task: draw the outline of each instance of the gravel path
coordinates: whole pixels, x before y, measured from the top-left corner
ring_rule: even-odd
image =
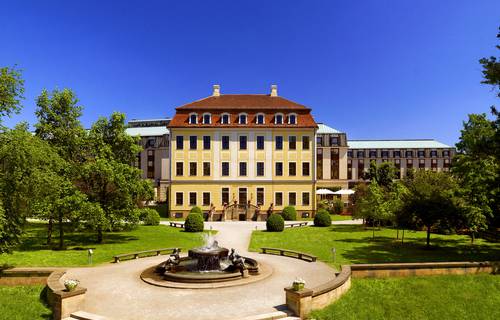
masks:
[[[216,238],[221,246],[236,249],[240,254],[257,259],[273,268],[273,273],[270,277],[258,282],[236,287],[213,289],[176,289],[156,287],[143,282],[139,276],[142,271],[165,260],[165,256],[147,258],[90,268],[75,268],[68,270],[66,277],[79,279],[82,286],[88,288],[84,309],[85,311],[116,319],[235,319],[258,314],[273,312],[284,307],[285,295],[283,288],[289,285],[297,276],[305,279],[308,287],[313,287],[334,278],[334,270],[322,262],[311,263],[291,258],[247,252],[252,230],[265,228],[265,222],[231,222],[207,222],[206,227],[218,230]]]

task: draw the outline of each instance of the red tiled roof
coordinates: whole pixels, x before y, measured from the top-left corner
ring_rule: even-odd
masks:
[[[217,97],[213,96],[202,99],[176,108],[176,113],[168,125],[169,128],[191,128],[195,127],[199,128],[206,127],[235,128],[253,127],[254,128],[317,128],[317,124],[311,114],[310,109],[302,105],[281,97],[272,97],[269,95],[260,95],[242,94],[226,95],[226,94]],[[274,124],[274,115],[279,112],[285,115],[284,124],[280,125]],[[245,113],[248,115],[247,120],[247,124],[238,124],[237,119],[239,113]],[[195,111],[198,115],[198,124],[189,124],[189,114]],[[202,115],[206,112],[211,113],[211,124],[202,124]],[[230,113],[230,124],[221,124],[221,118],[222,113]],[[288,113],[295,113],[297,116],[297,124],[288,124]],[[256,124],[256,115],[263,112],[265,116],[265,124]]]

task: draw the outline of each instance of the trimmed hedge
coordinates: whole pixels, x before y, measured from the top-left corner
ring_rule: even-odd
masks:
[[[267,220],[266,223],[266,229],[267,231],[276,232],[282,232],[284,229],[284,220],[282,216],[278,214],[271,214]]]
[[[200,207],[196,206],[194,206],[190,211],[190,213],[195,213],[202,214],[202,211]]]
[[[204,229],[204,220],[202,215],[198,213],[190,213],[187,217],[185,221],[184,228],[186,232],[202,232]]]
[[[284,208],[282,212],[282,216],[284,220],[289,221],[297,220],[297,214],[296,209],[292,206],[288,206]]]
[[[330,215],[326,210],[322,209],[319,209],[314,218],[314,225],[320,227],[327,227],[331,225],[331,219]]]
[[[149,208],[143,208],[145,209],[141,209],[140,216],[140,220],[143,221],[144,225],[146,225],[155,226],[160,224],[160,216],[157,210]]]

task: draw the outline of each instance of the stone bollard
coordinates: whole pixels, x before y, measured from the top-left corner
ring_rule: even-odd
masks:
[[[241,272],[243,278],[247,278],[249,277],[249,273],[248,269],[243,269]]]
[[[302,319],[306,318],[312,310],[312,298],[313,290],[305,288],[296,292],[292,287],[288,287],[284,289],[286,293],[286,304],[289,310],[291,310],[294,314]]]

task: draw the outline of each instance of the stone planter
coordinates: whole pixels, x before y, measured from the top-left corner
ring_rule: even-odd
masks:
[[[67,292],[71,292],[75,290],[78,286],[79,285],[79,281],[77,280],[67,280],[63,282]]]
[[[305,284],[300,282],[294,282],[292,285],[293,290],[295,291],[299,291],[303,289],[304,289]]]

